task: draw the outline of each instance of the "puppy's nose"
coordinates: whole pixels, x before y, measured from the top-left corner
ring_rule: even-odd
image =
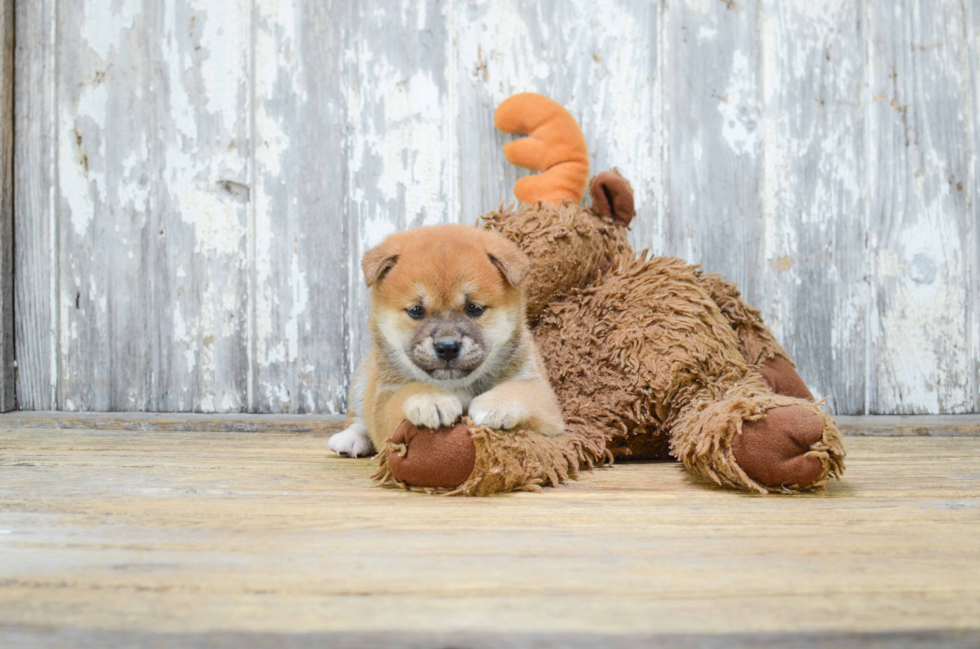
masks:
[[[436,354],[439,358],[445,361],[449,361],[454,359],[459,355],[460,347],[460,341],[453,339],[442,339],[435,342],[434,346]]]

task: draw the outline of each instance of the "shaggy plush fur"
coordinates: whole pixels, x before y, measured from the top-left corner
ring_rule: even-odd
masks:
[[[462,495],[485,495],[502,491],[534,490],[568,481],[580,469],[611,461],[613,457],[656,458],[674,456],[693,472],[722,485],[763,493],[817,489],[844,471],[842,439],[832,419],[814,403],[787,354],[764,325],[758,310],[744,303],[736,286],[679,259],[633,253],[626,237],[630,214],[615,213],[616,207],[633,203],[615,192],[630,191],[627,182],[601,175],[592,182],[603,191],[605,210],[586,209],[567,201],[555,206],[540,203],[499,210],[484,216],[485,226],[514,240],[532,260],[526,287],[529,321],[568,423],[567,433],[550,439],[520,431],[499,432],[467,424],[476,452],[472,463],[460,454],[421,454],[413,458],[413,475],[431,473],[430,486],[449,470],[469,476],[463,484],[440,492]],[[403,483],[390,461],[393,444],[381,452],[380,482]],[[444,431],[421,431],[431,448],[447,441]],[[767,413],[778,409],[778,415],[766,420]]]

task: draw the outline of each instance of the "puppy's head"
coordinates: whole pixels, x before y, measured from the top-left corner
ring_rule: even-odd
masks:
[[[415,380],[451,384],[466,384],[496,370],[508,359],[524,321],[524,305],[520,286],[528,270],[529,260],[514,243],[497,234],[461,225],[446,225],[419,228],[390,236],[381,244],[364,255],[362,265],[367,285],[372,288],[371,326],[376,345],[402,372]]]

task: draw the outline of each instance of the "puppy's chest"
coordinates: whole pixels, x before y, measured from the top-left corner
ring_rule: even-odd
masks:
[[[457,389],[458,390],[448,390],[459,399],[463,407],[464,413],[468,411],[470,403],[476,395],[470,391]]]

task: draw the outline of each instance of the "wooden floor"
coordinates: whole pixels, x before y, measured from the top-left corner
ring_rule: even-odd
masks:
[[[175,418],[57,419],[16,415],[0,416],[0,646],[381,646],[691,646],[980,645],[980,440],[976,417],[951,427],[924,420],[893,437],[878,423],[867,436],[849,436],[846,478],[818,496],[748,496],[696,481],[674,463],[623,464],[585,474],[576,483],[553,491],[479,499],[444,498],[370,487],[371,460],[339,459],[327,453],[325,441],[337,423],[239,419],[226,422]]]

